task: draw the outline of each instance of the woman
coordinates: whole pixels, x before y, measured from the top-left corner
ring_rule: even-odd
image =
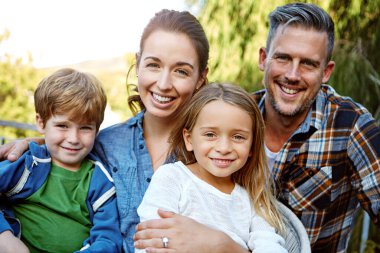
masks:
[[[124,251],[133,253],[134,247],[147,248],[148,252],[247,252],[225,234],[202,225],[189,218],[163,211],[158,212],[163,219],[147,221],[138,225],[139,219],[136,210],[140,203],[154,171],[161,165],[171,160],[167,158],[169,145],[168,138],[176,120],[178,111],[185,102],[206,82],[209,45],[202,27],[194,16],[187,12],[163,10],[155,15],[144,30],[140,43],[140,50],[136,55],[136,69],[139,95],[130,97],[130,103],[135,109],[140,106],[142,111],[126,122],[112,126],[101,131],[96,140],[94,151],[111,170],[116,187],[118,206],[124,242]],[[27,147],[25,139],[15,147],[17,151],[11,151],[9,146],[3,146],[0,150],[0,156],[5,158],[8,153],[19,153]],[[15,157],[8,156],[9,160]]]

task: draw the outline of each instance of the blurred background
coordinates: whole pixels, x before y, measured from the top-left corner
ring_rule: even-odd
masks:
[[[126,83],[136,83],[133,67],[140,37],[144,27],[155,12],[163,8],[189,11],[199,19],[205,30],[210,42],[209,81],[229,81],[240,85],[249,91],[254,91],[262,88],[262,74],[258,68],[258,52],[260,47],[265,45],[268,28],[267,16],[276,6],[295,1],[275,0],[166,0],[161,1],[147,0],[131,1],[119,0],[0,0],[0,139],[1,143],[17,138],[28,136],[39,136],[34,130],[34,119],[33,92],[41,78],[59,68],[66,66],[93,73],[103,82],[109,102],[103,127],[128,119],[132,115],[127,107],[127,92]],[[352,97],[356,101],[362,104],[380,121],[380,0],[320,0],[318,1],[303,1],[317,4],[329,12],[335,22],[336,30],[336,41],[333,59],[337,64],[329,82],[340,94]],[[348,252],[380,252],[380,230],[372,225],[363,225],[363,214],[359,212]],[[128,77],[127,72],[131,69],[132,74]]]

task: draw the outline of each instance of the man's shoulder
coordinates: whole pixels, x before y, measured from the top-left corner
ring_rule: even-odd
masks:
[[[262,89],[257,91],[256,91],[252,93],[251,92],[251,97],[258,103],[262,99],[266,92],[266,89]]]
[[[356,114],[358,116],[365,114],[370,114],[369,112],[364,106],[357,102],[352,99],[351,97],[342,95],[337,93],[333,88],[333,87],[327,85],[323,85],[321,89],[321,90],[325,97],[329,112],[330,111],[336,111],[340,112],[344,111],[348,113]]]

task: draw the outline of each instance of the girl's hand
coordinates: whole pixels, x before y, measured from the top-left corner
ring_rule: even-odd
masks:
[[[231,238],[224,233],[213,229],[199,223],[190,218],[162,210],[158,210],[158,213],[162,219],[148,220],[137,225],[136,232],[134,239],[136,248],[146,249],[146,252],[151,253],[189,253],[198,252],[196,253],[223,252],[249,252],[234,242]],[[167,237],[169,240],[167,249],[163,247],[162,237]]]
[[[0,146],[0,161],[6,160],[6,159],[12,162],[17,160],[24,152],[28,150],[30,141],[34,141],[40,144],[44,144],[44,139],[42,138],[26,138],[24,139],[16,140]]]

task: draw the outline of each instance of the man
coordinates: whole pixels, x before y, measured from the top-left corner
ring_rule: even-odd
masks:
[[[312,4],[294,3],[276,8],[270,15],[270,27],[266,47],[259,50],[259,67],[264,73],[265,89],[255,93],[255,97],[262,111],[266,125],[265,141],[268,160],[275,183],[278,189],[280,200],[290,208],[300,218],[308,233],[313,252],[346,252],[356,212],[360,205],[370,216],[375,223],[379,226],[380,192],[380,128],[367,110],[349,98],[340,96],[329,86],[322,84],[327,82],[334,68],[334,63],[331,59],[334,42],[334,25],[332,19],[324,10]]]

